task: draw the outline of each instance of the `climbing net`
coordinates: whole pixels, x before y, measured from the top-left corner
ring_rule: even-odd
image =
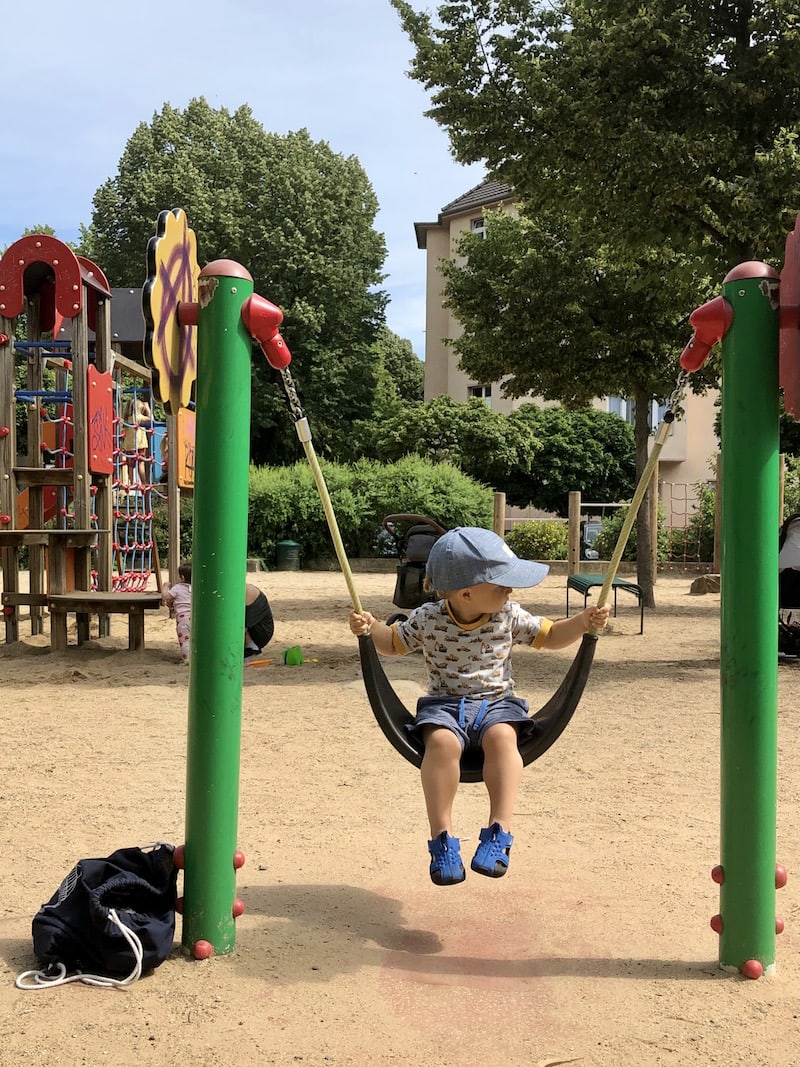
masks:
[[[114,591],[144,591],[155,568],[155,548],[153,532],[153,499],[157,492],[153,477],[154,467],[153,444],[154,426],[150,390],[135,385],[131,387],[117,386],[115,428],[113,492],[114,496],[112,546],[114,561],[112,584]]]

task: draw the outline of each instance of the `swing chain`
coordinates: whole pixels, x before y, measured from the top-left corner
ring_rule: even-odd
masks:
[[[292,419],[296,423],[302,421],[306,417],[297,393],[296,387],[288,367],[280,371],[283,385]]]
[[[684,397],[689,376],[688,372],[683,368],[681,368],[672,391],[667,398],[666,403],[666,410],[672,413],[673,418],[677,418],[676,409],[680,409]]]

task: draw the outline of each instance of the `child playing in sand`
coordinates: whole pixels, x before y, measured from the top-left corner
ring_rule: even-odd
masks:
[[[514,806],[523,766],[517,745],[518,726],[528,719],[528,703],[515,695],[510,665],[513,644],[528,644],[535,648],[562,649],[590,631],[604,628],[610,608],[590,606],[576,616],[555,621],[532,615],[510,599],[513,589],[536,586],[548,573],[547,565],[519,559],[498,535],[481,528],[462,527],[445,532],[434,545],[427,560],[426,587],[437,591],[441,600],[424,604],[390,626],[366,611],[349,614],[352,634],[370,633],[379,654],[404,655],[421,650],[428,670],[428,695],[419,699],[413,731],[420,732],[425,749],[420,774],[430,827],[430,877],[437,886],[461,883],[466,876],[460,853],[460,839],[451,835],[453,806],[460,778],[460,758],[467,745],[479,745],[484,751],[484,779],[490,802],[488,826],[481,830],[471,869],[494,879],[506,874],[513,837],[510,831]]]
[[[176,630],[183,664],[188,664],[190,657],[191,601],[191,562],[180,564],[178,571],[180,581],[171,587],[163,591],[161,602],[169,608],[171,617],[175,618],[176,624]]]
[[[270,606],[266,595],[251,583],[246,583],[245,590],[245,619],[244,642],[244,659],[247,660],[257,656],[273,637],[274,631],[274,622]]]

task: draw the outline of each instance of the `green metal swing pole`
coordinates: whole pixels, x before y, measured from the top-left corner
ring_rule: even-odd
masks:
[[[768,973],[775,969],[775,919],[777,784],[778,543],[776,528],[779,486],[779,426],[777,273],[766,264],[749,262],[734,268],[723,281],[723,297],[733,310],[732,324],[722,342],[722,458],[721,671],[721,866],[719,962],[723,968],[742,970],[757,978],[758,963]]]
[[[750,261],[737,266],[724,278],[722,294],[694,311],[690,317],[695,333],[680,359],[684,369],[699,369],[713,345],[722,338],[721,624],[720,629],[721,733],[721,862],[711,873],[720,888],[720,911],[710,924],[719,935],[720,966],[756,978],[775,969],[775,890],[786,876],[776,864],[777,767],[778,553],[777,527],[779,484],[778,338],[780,325],[779,274],[767,264]]]
[[[253,291],[253,279],[243,267],[229,260],[217,260],[202,269],[199,283],[197,388],[192,576],[192,613],[187,752],[183,947],[198,956],[197,942],[207,942],[217,954],[231,953],[235,944],[234,902],[241,730],[243,626],[246,576],[251,382],[251,337],[242,323],[241,306]]]

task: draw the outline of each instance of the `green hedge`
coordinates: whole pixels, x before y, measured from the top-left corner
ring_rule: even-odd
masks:
[[[381,522],[387,514],[414,513],[428,516],[448,528],[457,525],[474,525],[491,528],[493,515],[493,492],[448,464],[435,464],[417,457],[408,457],[392,465],[365,460],[349,465],[320,462],[346,553],[351,558],[381,555],[385,548]],[[301,560],[336,559],[332,541],[318,492],[309,466],[304,462],[288,468],[251,468],[250,483],[248,553],[263,559],[268,566],[274,564],[277,542],[290,539],[300,543]]]
[[[493,517],[493,491],[448,464],[435,464],[418,457],[409,457],[390,465],[362,459],[352,465],[320,463],[348,558],[395,555],[382,528],[382,519],[389,514],[413,513],[428,516],[446,527],[469,525],[491,528]],[[261,558],[269,568],[275,564],[277,542],[292,539],[300,544],[301,562],[316,559],[332,561],[336,558],[325,515],[309,465],[304,461],[290,467],[251,467],[249,481],[248,556]],[[167,563],[168,544],[166,504],[160,500],[154,507],[154,527],[163,566]],[[181,500],[181,559],[192,556],[192,500]]]

